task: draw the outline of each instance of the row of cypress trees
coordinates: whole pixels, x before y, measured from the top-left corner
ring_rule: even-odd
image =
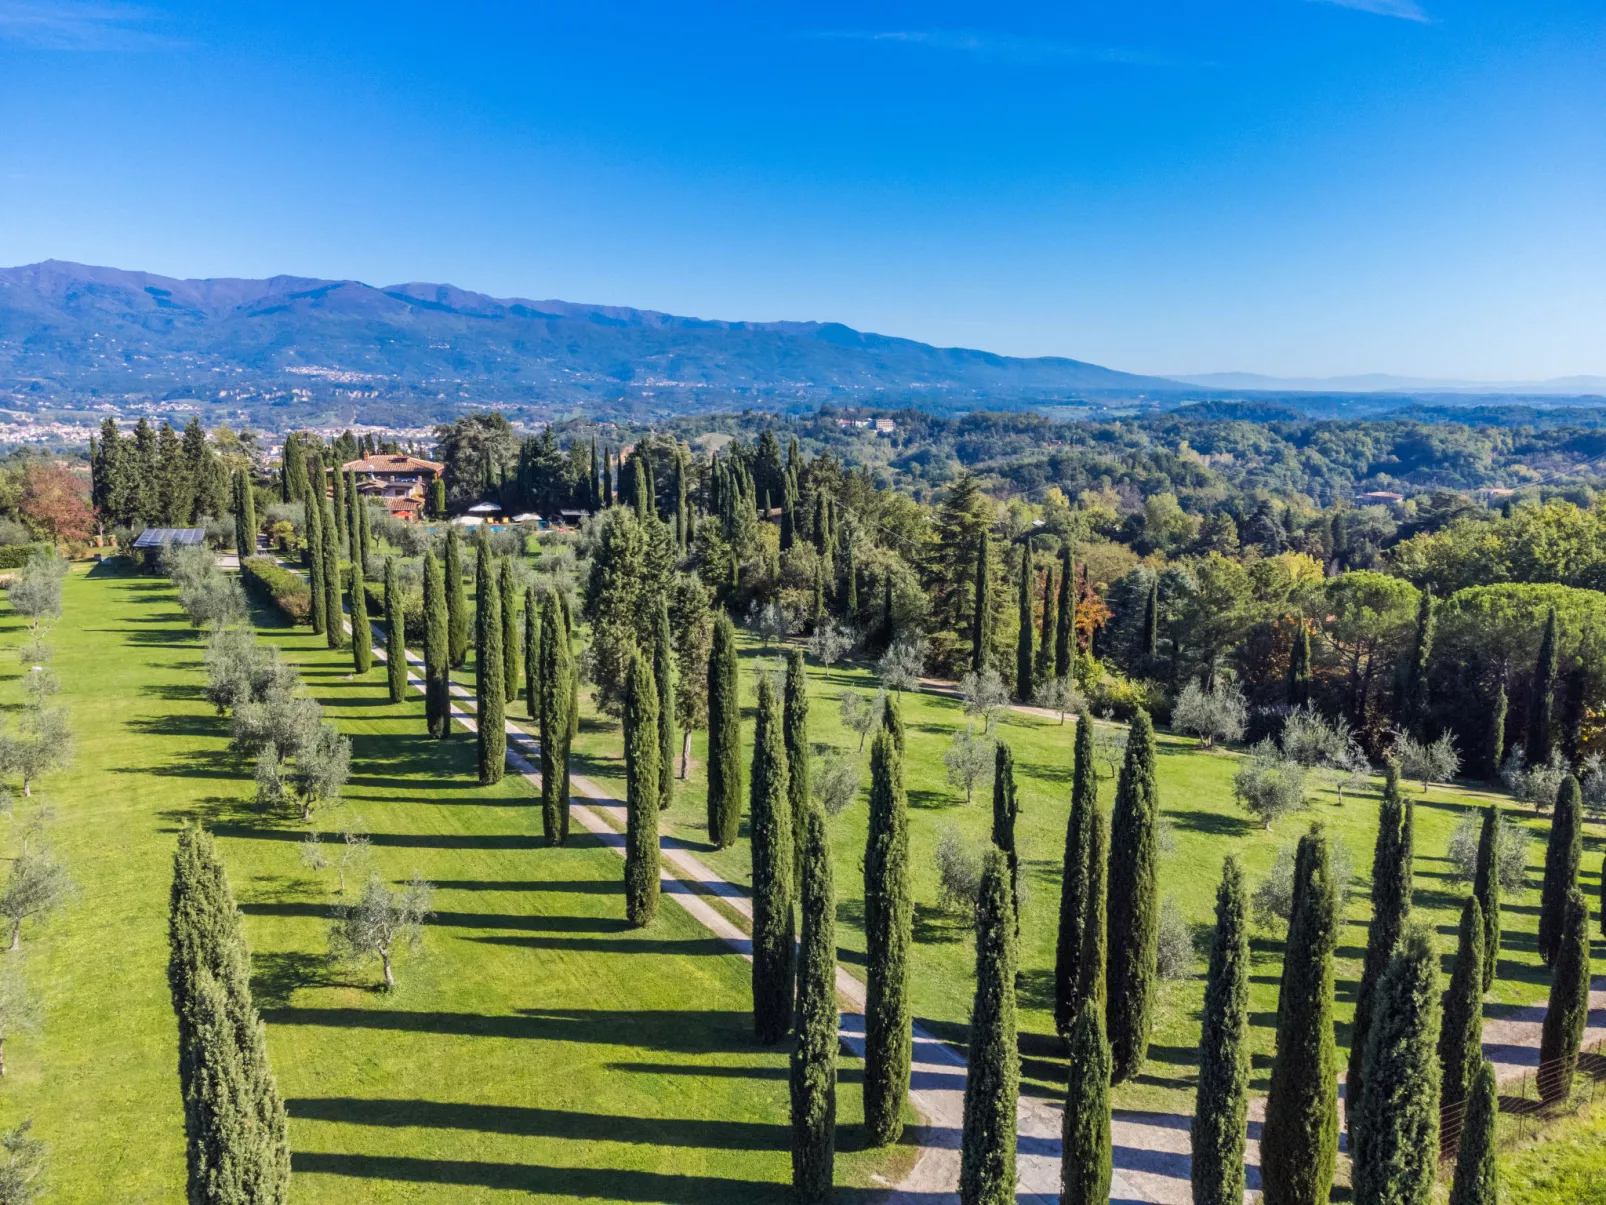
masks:
[[[291,1169],[285,1110],[269,1065],[264,1030],[250,992],[250,959],[233,895],[212,837],[198,826],[185,828],[178,838],[170,900],[168,979],[178,1027],[179,1070],[185,1122],[188,1199],[192,1205],[281,1205],[287,1199]]]

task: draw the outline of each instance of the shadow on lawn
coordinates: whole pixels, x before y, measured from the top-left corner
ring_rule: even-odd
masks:
[[[617,938],[542,936],[509,936],[474,937],[469,940],[482,944],[521,947],[526,949],[642,955],[693,956],[711,956],[734,955],[733,949],[722,938],[710,937],[674,940],[622,937]]]

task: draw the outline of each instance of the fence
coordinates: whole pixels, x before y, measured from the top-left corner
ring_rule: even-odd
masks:
[[[1516,1080],[1500,1084],[1499,1112],[1513,1116],[1517,1138],[1532,1136],[1543,1123],[1558,1117],[1576,1113],[1606,1096],[1606,1040],[1597,1040],[1581,1050],[1576,1060],[1558,1059],[1542,1063]],[[1465,1101],[1441,1108],[1440,1121],[1441,1156],[1452,1157],[1456,1151],[1464,1121],[1466,1106]]]

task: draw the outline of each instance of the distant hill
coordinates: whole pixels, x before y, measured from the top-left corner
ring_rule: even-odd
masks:
[[[956,409],[1034,406],[1095,394],[1134,397],[1182,388],[1172,381],[1120,372],[1067,358],[1015,358],[866,333],[836,323],[712,321],[628,308],[491,297],[446,285],[415,283],[376,287],[355,281],[290,277],[188,280],[54,261],[0,271],[0,403],[36,409],[93,400],[197,398],[265,418],[305,421],[318,411],[353,416],[378,409],[391,419],[441,417],[465,401],[556,412],[686,413],[739,405],[781,409],[833,403]],[[267,417],[263,408],[294,412]]]
[[[1462,380],[1408,377],[1377,373],[1325,378],[1284,378],[1244,372],[1222,372],[1206,374],[1175,376],[1172,380],[1210,390],[1241,391],[1284,394],[1292,392],[1326,394],[1338,393],[1420,395],[1426,394],[1547,396],[1574,397],[1606,394],[1606,376],[1576,376],[1529,382],[1481,382]]]

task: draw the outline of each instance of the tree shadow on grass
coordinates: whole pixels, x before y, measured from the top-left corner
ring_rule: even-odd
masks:
[[[970,936],[972,927],[967,919],[940,907],[916,902],[914,906],[912,933],[914,942],[922,944],[947,944],[961,941]]]
[[[424,924],[438,927],[552,933],[621,934],[635,932],[623,918],[557,915],[553,916],[437,910],[430,913]],[[332,901],[323,903],[306,901],[251,901],[238,905],[244,914],[287,918],[304,917],[329,918],[336,904]]]
[[[611,880],[432,880],[432,885],[438,890],[501,892],[546,892],[603,895],[621,895],[623,891],[622,881]]]
[[[1165,809],[1163,813],[1178,829],[1215,836],[1234,837],[1247,837],[1260,828],[1252,821],[1245,818],[1193,809],[1187,810],[1177,810]]]
[[[1016,762],[1017,769],[1025,776],[1056,783],[1067,784],[1072,781],[1074,770],[1072,766],[1039,762]]]
[[[930,809],[942,809],[960,805],[963,802],[945,792],[926,788],[911,788],[906,791],[907,802],[911,808]]]
[[[378,847],[437,849],[530,850],[548,848],[545,839],[535,834],[429,834],[369,833],[369,844]],[[305,838],[305,831],[269,828],[260,824],[226,823],[214,826],[212,830],[216,836],[229,838],[298,841]],[[587,844],[572,833],[566,847],[580,847]],[[338,840],[339,833],[321,831],[320,838],[324,840]]]
[[[579,1043],[688,1055],[753,1052],[751,1013],[745,1010],[650,1010],[533,1009],[494,1015],[474,1013],[347,1007],[284,1008],[265,1009],[262,1016],[268,1024]]]
[[[162,683],[141,685],[139,694],[171,701],[206,701],[206,688],[200,684]]]
[[[469,940],[488,945],[514,946],[534,950],[543,950],[641,955],[696,956],[735,955],[735,950],[721,938],[709,937],[673,940],[623,937],[615,938],[560,937],[554,936],[509,936],[474,937]]]
[[[298,951],[271,952],[252,955],[251,990],[256,1003],[260,1009],[275,1009],[288,1007],[294,992],[300,988],[329,986],[332,982],[330,974],[331,965],[326,957]]]

